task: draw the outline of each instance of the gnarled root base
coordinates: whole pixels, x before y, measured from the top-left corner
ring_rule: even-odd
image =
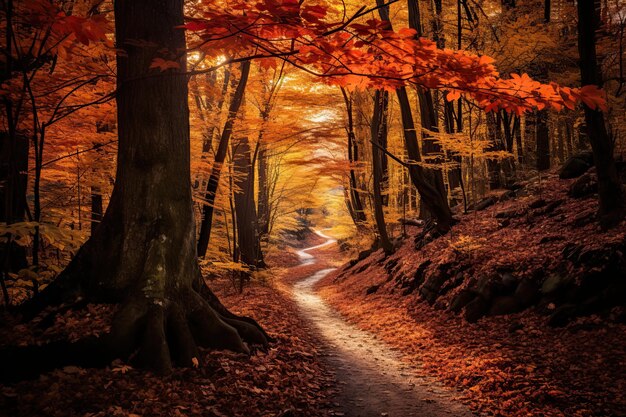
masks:
[[[223,316],[212,308],[198,293],[191,289],[184,291],[173,299],[162,301],[134,298],[123,306],[114,321],[112,331],[104,340],[119,358],[131,358],[132,362],[159,373],[168,373],[174,365],[184,367],[197,366],[199,359],[197,347],[228,349],[236,352],[249,353],[248,344],[266,345],[268,341],[261,330],[254,325],[242,319]]]
[[[116,358],[128,360],[136,366],[162,374],[170,373],[174,366],[185,367],[199,366],[200,360],[198,347],[224,349],[250,354],[250,345],[267,345],[269,341],[265,333],[253,319],[234,315],[223,306],[208,288],[204,297],[192,289],[180,290],[169,299],[159,300],[145,297],[141,294],[131,297],[123,304],[114,319],[111,332],[99,338],[92,337],[76,342],[56,342],[41,346],[13,347],[0,349],[3,363],[0,367],[1,381],[15,381],[36,377],[41,373],[65,366],[72,365],[87,367],[104,367]]]

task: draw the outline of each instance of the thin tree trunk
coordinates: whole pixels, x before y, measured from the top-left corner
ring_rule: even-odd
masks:
[[[387,233],[383,207],[383,200],[381,190],[382,184],[384,180],[383,173],[382,158],[382,153],[379,148],[383,142],[381,139],[386,130],[383,125],[384,109],[387,102],[384,91],[376,90],[374,101],[374,107],[371,127],[372,149],[373,195],[374,215],[377,228],[379,244],[386,254],[392,253],[393,249]]]
[[[351,211],[353,220],[357,228],[362,228],[364,223],[366,220],[366,216],[358,189],[356,174],[353,166],[358,163],[358,144],[356,140],[355,128],[354,128],[353,105],[352,98],[348,96],[345,89],[341,88],[342,93],[346,107],[347,114],[348,156],[348,160],[350,164],[349,181],[349,198]]]
[[[257,226],[258,222],[254,196],[254,170],[251,164],[251,149],[249,143],[248,137],[244,135],[233,144],[234,185],[235,187],[234,196],[241,261],[245,264],[255,268],[261,268],[265,267],[259,239]]]
[[[227,119],[220,139],[210,177],[205,190],[205,199],[202,211],[202,217],[197,248],[199,257],[205,256],[209,243],[216,196],[223,166],[226,156],[235,121],[243,100],[250,69],[250,62],[246,61],[241,64],[241,75],[237,87],[230,104]]]
[[[613,153],[613,144],[608,134],[602,112],[590,108],[584,104],[586,128],[593,152],[598,178],[599,203],[599,215],[601,225],[606,228],[616,225],[625,217],[625,204],[623,188],[617,171]],[[599,5],[597,1],[587,0],[578,0],[578,46],[580,58],[581,85],[602,85],[602,78],[598,66],[595,35],[596,31],[599,27]]]

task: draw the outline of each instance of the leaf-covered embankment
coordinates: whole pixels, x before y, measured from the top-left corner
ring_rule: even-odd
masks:
[[[451,234],[432,240],[416,251],[414,239],[408,238],[392,257],[385,258],[380,251],[358,262],[347,265],[322,281],[321,292],[328,302],[361,327],[381,336],[390,345],[400,348],[408,360],[418,363],[447,383],[463,390],[474,409],[501,416],[620,416],[626,409],[626,346],[626,328],[623,307],[614,306],[622,288],[626,228],[623,224],[607,233],[600,233],[593,217],[598,205],[593,197],[593,171],[588,176],[563,181],[552,175],[539,181],[526,183],[514,192],[507,192],[483,203],[483,210],[463,216]],[[581,190],[582,183],[591,180],[591,187]]]

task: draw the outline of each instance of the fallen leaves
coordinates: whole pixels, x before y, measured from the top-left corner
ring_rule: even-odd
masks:
[[[97,417],[174,416],[226,416],[230,417],[275,416],[292,409],[292,415],[322,416],[329,415],[332,377],[321,365],[318,359],[317,342],[304,329],[293,304],[273,288],[254,283],[241,295],[232,291],[230,282],[224,279],[210,283],[212,288],[233,312],[253,316],[278,340],[265,352],[261,350],[250,356],[224,351],[202,351],[192,362],[195,367],[184,369],[177,368],[171,376],[160,377],[135,369],[117,360],[107,369],[86,369],[70,367],[43,375],[37,380],[0,387],[0,416],[41,416],[68,417],[72,416]],[[57,319],[51,330],[42,334],[29,327],[21,330],[20,335],[30,342],[67,336],[66,324],[80,323],[86,327],[99,307],[89,307],[90,313],[67,312]]]
[[[545,324],[545,318],[528,311],[509,316],[484,318],[477,324],[469,324],[459,317],[445,311],[435,309],[423,302],[416,293],[402,297],[385,278],[388,274],[379,263],[380,253],[376,253],[354,266],[355,271],[369,263],[360,273],[328,276],[323,283],[322,293],[328,302],[360,327],[377,335],[390,345],[401,349],[406,360],[421,366],[446,384],[461,389],[471,408],[487,415],[514,417],[531,416],[560,417],[579,417],[621,415],[626,408],[626,345],[626,326],[595,316],[578,319],[563,329],[548,328]],[[412,239],[396,253],[403,272],[412,274],[426,259],[437,265],[448,262],[456,255],[453,243],[461,236],[471,236],[475,239],[486,239],[488,243],[474,249],[467,261],[471,263],[471,272],[459,278],[470,279],[508,265],[514,265],[519,273],[546,272],[557,266],[562,256],[563,245],[567,242],[576,242],[591,248],[622,240],[626,231],[624,225],[607,234],[599,234],[595,224],[572,228],[570,222],[582,210],[595,209],[595,200],[581,205],[579,200],[568,199],[560,206],[558,216],[534,216],[531,224],[526,217],[521,217],[505,229],[498,228],[495,213],[523,208],[532,200],[521,198],[492,206],[477,216],[464,216],[455,228],[453,237],[438,239],[416,252],[411,245]],[[565,198],[569,183],[549,176],[542,183],[542,197],[549,201]],[[561,235],[564,240],[541,242],[546,235]],[[365,295],[368,288],[384,282],[375,294]]]

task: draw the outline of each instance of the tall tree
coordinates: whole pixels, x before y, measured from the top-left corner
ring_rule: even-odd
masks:
[[[263,342],[266,336],[251,319],[239,318],[226,310],[209,290],[200,286],[202,279],[197,259],[195,227],[191,195],[186,63],[184,32],[177,27],[183,24],[183,0],[117,0],[115,6],[116,43],[124,53],[117,56],[118,80],[117,101],[119,146],[116,181],[108,208],[100,225],[58,279],[42,294],[24,307],[26,312],[33,312],[48,304],[84,297],[91,301],[108,301],[122,304],[114,319],[111,332],[98,342],[104,356],[127,358],[136,351],[136,361],[141,365],[159,372],[168,372],[173,365],[191,366],[198,361],[197,345],[226,348],[244,352],[248,350],[243,341]],[[152,61],[165,51],[175,57],[179,68],[160,73],[149,69]]]
[[[443,185],[443,179],[431,170],[425,169],[420,165],[422,159],[419,147],[417,133],[413,119],[412,111],[406,87],[401,87],[396,90],[397,97],[399,102],[403,129],[403,136],[408,157],[410,163],[408,167],[411,181],[420,194],[421,204],[433,217],[436,221],[438,230],[442,233],[448,232],[453,223],[452,214]],[[420,115],[423,128],[430,130],[436,125],[432,96],[430,92],[418,88],[417,92],[420,105]],[[416,0],[408,0],[409,10],[409,25],[419,35],[421,31],[419,6]],[[389,15],[388,6],[383,7],[380,0],[378,0],[379,12],[382,20],[387,22],[391,26]],[[421,137],[424,139],[425,132]]]
[[[260,244],[258,228],[258,221],[254,195],[255,173],[254,167],[251,160],[251,149],[247,135],[243,134],[242,136],[233,141],[232,149],[234,170],[234,199],[239,247],[239,253],[243,263],[254,268],[264,268],[265,264]]]
[[[376,90],[374,98],[374,106],[371,127],[372,159],[373,187],[373,202],[374,216],[377,228],[379,245],[384,250],[386,254],[390,254],[394,250],[388,236],[384,214],[384,204],[381,190],[384,179],[383,162],[383,153],[385,149],[383,137],[386,136],[387,132],[384,120],[386,116],[386,111],[388,103],[388,94],[380,90]]]
[[[358,163],[359,159],[359,151],[354,122],[353,101],[352,95],[351,97],[342,86],[341,90],[347,113],[347,124],[346,128],[348,139],[347,150],[348,148],[348,160],[351,165],[349,173],[349,204],[350,212],[357,229],[361,229],[366,219],[366,217],[358,186],[354,165]]]
[[[616,225],[623,219],[626,213],[626,205],[623,188],[618,174],[613,153],[614,149],[612,141],[607,130],[602,112],[592,109],[583,103],[587,133],[593,152],[598,178],[599,208],[599,216],[601,225],[606,228]],[[579,62],[582,86],[593,85],[601,86],[603,81],[598,65],[596,49],[596,33],[600,25],[600,2],[596,0],[579,0],[577,5],[578,15],[578,46],[580,58]]]
[[[244,95],[250,71],[250,62],[247,61],[241,64],[241,72],[240,77],[229,106],[227,118],[220,138],[210,176],[205,188],[205,201],[202,210],[202,218],[197,247],[198,254],[202,257],[206,254],[209,244],[213,217],[214,209],[214,205],[221,176],[223,165],[226,158],[229,145],[237,115],[244,100]]]

